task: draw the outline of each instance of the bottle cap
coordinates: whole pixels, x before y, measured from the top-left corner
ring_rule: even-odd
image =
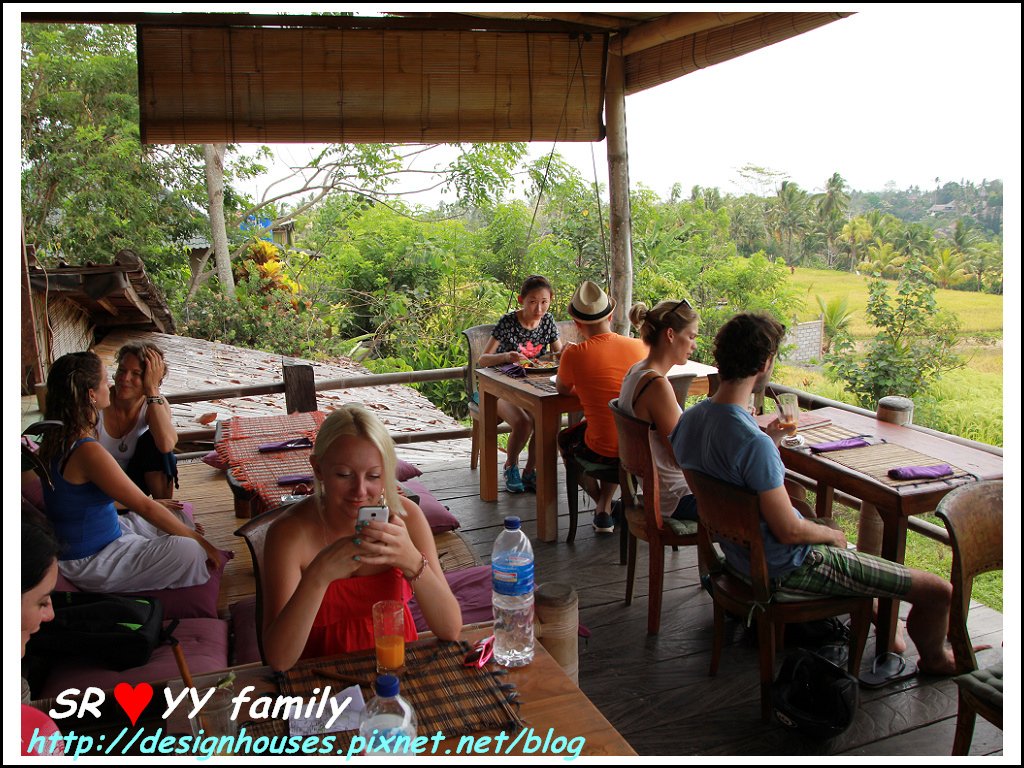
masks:
[[[399,694],[399,680],[397,676],[389,674],[386,674],[377,676],[375,684],[375,689],[377,696],[384,697],[393,697]]]
[[[504,526],[506,530],[519,530],[521,526],[521,519],[517,516],[509,516],[504,518]]]

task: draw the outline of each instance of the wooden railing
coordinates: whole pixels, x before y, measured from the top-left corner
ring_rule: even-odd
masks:
[[[461,379],[467,375],[467,368],[463,367],[379,374],[367,374],[315,381],[311,365],[284,365],[283,380],[277,383],[206,389],[166,396],[172,404],[256,395],[285,393],[287,412],[316,410],[316,392],[331,390]],[[874,412],[773,382],[769,388],[776,393],[791,392],[797,395],[802,409],[833,407],[874,418]],[[391,433],[396,444],[404,444],[468,438],[473,434],[470,428]],[[911,424],[909,428],[1002,456],[1002,448]],[[912,516],[908,522],[909,528],[927,537],[948,544],[948,535],[944,529],[919,518]],[[215,429],[179,431],[179,443],[190,444],[214,440]],[[842,505],[858,508],[861,500],[836,492],[835,497]],[[813,490],[817,483],[810,478],[797,478]],[[181,459],[202,455],[202,451],[182,454]],[[498,431],[509,432],[508,425],[501,425]]]

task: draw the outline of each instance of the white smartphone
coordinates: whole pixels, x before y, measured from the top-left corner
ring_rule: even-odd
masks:
[[[359,508],[357,521],[362,522],[380,521],[387,522],[389,518],[389,511],[387,507],[381,506],[368,506]]]

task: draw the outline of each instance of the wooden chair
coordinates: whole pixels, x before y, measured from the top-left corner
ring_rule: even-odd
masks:
[[[751,617],[757,624],[759,651],[762,719],[768,721],[772,710],[770,690],[774,675],[774,660],[777,642],[781,648],[784,624],[817,620],[848,613],[853,617],[848,669],[852,675],[858,675],[871,619],[872,601],[871,597],[810,597],[774,590],[769,578],[760,523],[761,517],[757,495],[692,469],[684,469],[684,476],[697,498],[699,521],[698,557],[702,579],[709,579],[714,608],[714,641],[710,670],[712,676],[717,673],[724,635],[724,617],[726,611],[734,615]],[[726,540],[750,550],[751,573],[749,579],[738,575],[722,562],[713,545],[713,540]]]
[[[650,440],[665,440],[650,423],[629,415],[620,408],[617,397],[608,404],[614,416],[618,434],[620,464],[619,469],[623,508],[626,524],[622,529],[628,533],[627,571],[625,604],[630,605],[632,598],[637,557],[637,538],[649,543],[649,577],[648,634],[659,633],[664,579],[664,547],[697,544],[697,523],[690,521],[680,521],[664,517],[660,505],[660,481],[653,461]]]
[[[266,663],[262,639],[263,617],[262,575],[265,544],[267,533],[271,524],[289,509],[291,505],[284,505],[272,509],[252,518],[234,532],[235,536],[243,537],[250,551],[255,579],[255,627],[258,647],[261,659]]]
[[[1003,568],[1003,484],[1001,480],[979,482],[961,487],[944,496],[935,513],[944,523],[949,534],[952,551],[951,579],[953,590],[949,623],[949,635],[959,676],[955,678],[959,691],[958,715],[952,754],[960,756],[969,754],[977,713],[1002,730],[1002,663],[979,669],[967,627],[967,619],[974,576]]]
[[[44,464],[36,451],[31,448],[27,440],[31,436],[38,438],[44,438],[48,432],[62,427],[63,423],[58,420],[46,420],[35,422],[29,425],[23,430],[21,443],[22,471],[32,471],[52,490],[54,486],[49,467]]]

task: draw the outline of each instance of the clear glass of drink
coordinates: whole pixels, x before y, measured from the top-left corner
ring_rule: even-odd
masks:
[[[405,616],[403,603],[396,600],[386,600],[375,603],[372,608],[377,668],[379,674],[387,673],[398,674],[404,669],[405,644]]]
[[[791,433],[782,439],[782,445],[789,447],[797,447],[803,445],[803,438],[796,433],[799,421],[799,405],[797,395],[792,393],[781,393],[777,399],[779,410],[778,417],[780,426]]]

